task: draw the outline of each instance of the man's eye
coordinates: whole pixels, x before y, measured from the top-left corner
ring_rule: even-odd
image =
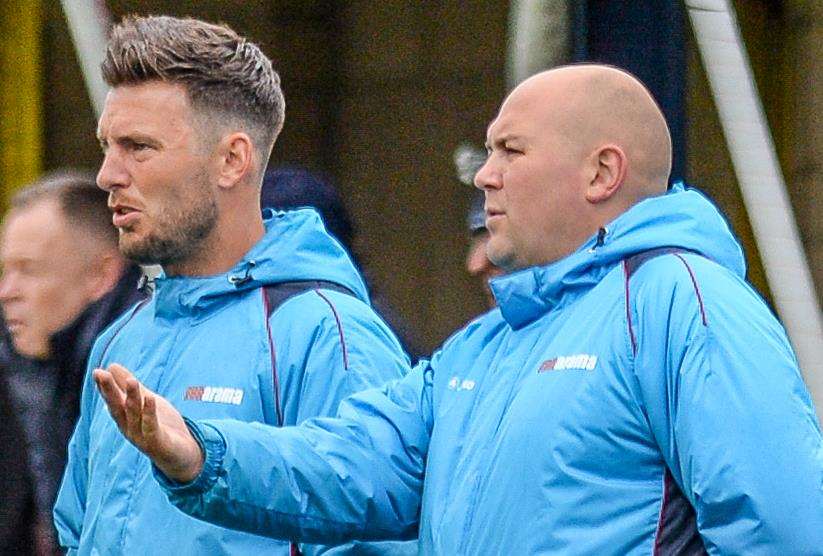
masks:
[[[132,140],[126,140],[122,142],[123,147],[128,151],[133,152],[140,152],[148,150],[152,148],[150,144],[145,142]]]
[[[14,272],[22,276],[35,276],[37,273],[37,269],[36,265],[32,262],[28,261],[24,261],[14,265],[13,267],[7,267],[6,270],[8,273]]]

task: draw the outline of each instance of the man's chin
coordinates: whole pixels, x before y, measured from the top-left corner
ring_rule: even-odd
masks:
[[[37,360],[46,360],[49,356],[49,350],[48,346],[33,340],[22,338],[18,338],[12,337],[12,343],[16,352],[25,358]]]
[[[497,267],[506,271],[510,271],[515,268],[516,257],[513,249],[507,245],[500,245],[492,239],[490,239],[486,247],[486,254],[488,259]]]
[[[140,265],[154,265],[161,264],[148,247],[146,241],[142,241],[137,238],[129,238],[121,233],[119,244],[119,250],[124,257]]]

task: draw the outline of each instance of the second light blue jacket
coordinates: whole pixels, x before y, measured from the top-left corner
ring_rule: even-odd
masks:
[[[625,554],[820,554],[823,549],[823,444],[813,408],[785,333],[764,303],[745,282],[742,252],[718,211],[700,194],[677,187],[669,194],[638,203],[569,256],[550,265],[523,270],[492,282],[499,308],[469,324],[406,377],[383,389],[357,394],[342,404],[338,419],[316,419],[297,427],[276,429],[224,420],[201,420],[193,426],[207,452],[206,469],[192,484],[173,486],[157,475],[175,506],[192,515],[266,535],[326,542],[419,534],[421,553],[442,555]],[[665,246],[681,251],[657,256],[633,271],[627,263],[632,257]]]
[[[187,516],[173,507],[152,478],[149,460],[122,437],[91,380],[91,369],[120,362],[150,389],[166,397],[184,414],[192,419],[221,418],[278,425],[278,406],[284,425],[297,424],[309,417],[334,414],[340,400],[351,394],[402,376],[409,365],[394,335],[370,307],[365,285],[345,251],[326,233],[317,214],[313,210],[267,213],[266,234],[229,273],[203,278],[159,277],[151,301],[128,312],[98,339],[90,357],[89,370],[83,394],[81,416],[70,445],[68,465],[54,514],[62,545],[81,554],[164,554],[177,556],[207,554],[289,554],[288,543],[217,527]],[[288,299],[268,318],[263,286],[302,280],[326,280],[348,289],[352,294],[313,288]],[[303,553],[314,554],[323,548],[303,546]],[[382,553],[394,554],[392,545]]]

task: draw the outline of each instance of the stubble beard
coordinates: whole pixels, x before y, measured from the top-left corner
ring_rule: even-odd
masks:
[[[131,238],[128,230],[121,230],[119,241],[120,250],[126,258],[143,265],[180,266],[201,254],[205,241],[216,227],[219,212],[213,191],[208,185],[203,176],[198,176],[195,180],[193,193],[189,199],[176,198],[160,211],[154,219],[153,230],[143,237]]]
[[[495,234],[490,231],[490,235],[486,245],[486,256],[491,263],[507,272],[516,270],[516,256],[515,249],[510,237],[504,235],[499,231]]]

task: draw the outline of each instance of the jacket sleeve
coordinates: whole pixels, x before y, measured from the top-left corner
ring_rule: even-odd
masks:
[[[89,436],[89,427],[96,393],[91,371],[94,369],[88,368],[85,377],[81,397],[80,416],[68,446],[68,459],[54,509],[53,515],[60,545],[72,554],[78,550],[86,504]],[[96,350],[92,350],[92,355],[88,361],[93,361]]]
[[[661,257],[645,264],[631,280],[637,346],[635,365],[642,398],[654,436],[675,481],[695,509],[698,529],[708,552],[728,554],[816,554],[823,545],[823,443],[812,403],[783,329],[759,297],[744,282],[712,262],[697,256]]]
[[[280,375],[285,425],[296,425],[310,418],[334,416],[342,400],[354,393],[379,386],[405,375],[409,370],[408,359],[396,337],[370,306],[350,295],[328,290],[312,290],[290,299],[272,315],[271,323]],[[377,543],[370,545],[358,544],[357,550],[361,553],[402,554],[405,548],[397,543]],[[332,551],[345,553],[353,547],[349,545],[336,547],[302,544],[300,548],[301,555],[312,556]]]
[[[193,482],[185,485],[173,485],[155,469],[155,475],[172,503],[187,514],[217,524],[275,538],[314,543],[337,544],[351,540],[411,539],[416,536],[426,457],[432,425],[431,389],[434,370],[428,362],[422,362],[406,376],[383,387],[358,393],[342,402],[337,418],[315,418],[294,427],[276,428],[259,424],[224,420],[205,420],[190,425],[206,454],[204,469]]]

